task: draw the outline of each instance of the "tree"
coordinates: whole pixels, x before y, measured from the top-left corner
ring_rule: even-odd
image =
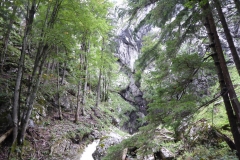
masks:
[[[219,80],[221,84],[221,93],[229,93],[229,97],[225,95],[223,97],[228,115],[232,128],[232,132],[235,140],[238,141],[239,137],[238,127],[240,106],[228,71],[219,39],[217,33],[216,28],[211,11],[210,7],[203,9],[204,14],[198,14],[200,9],[199,6],[204,6],[208,1],[179,1],[177,5],[181,4],[180,10],[176,10],[177,3],[172,1],[168,4],[160,0],[156,2],[155,6],[146,16],[141,22],[140,26],[147,24],[156,25],[162,29],[160,36],[156,38],[160,40],[151,48],[146,53],[143,53],[142,63],[148,64],[161,57],[159,56],[159,52],[166,52],[166,57],[165,62],[167,61],[170,66],[173,63],[176,56],[179,52],[178,49],[193,35],[195,35],[197,28],[201,30],[201,26],[199,24],[200,18],[207,16],[211,32],[207,32],[215,36],[208,40],[212,42],[209,46],[214,46],[216,57],[213,56],[215,63],[220,63],[216,67],[219,73]],[[155,118],[163,112],[169,114],[175,113],[173,107],[169,110],[165,110],[158,107],[161,102],[164,106],[169,105],[174,107],[177,103],[178,109],[182,102],[187,106],[187,103],[192,101],[194,103],[188,107],[193,106],[196,100],[195,98],[191,100],[190,91],[186,89],[192,81],[191,76],[182,80],[173,78],[177,75],[170,76],[168,81],[171,82],[170,87],[161,87],[168,85],[160,83],[155,89],[157,93],[157,97],[153,97],[154,101],[150,104],[149,113],[153,113],[149,118],[157,123]],[[132,9],[130,6],[130,13],[135,16],[139,10],[152,3],[147,1],[142,1],[138,3],[135,1],[130,1],[132,5]],[[234,121],[232,106],[238,121]],[[165,45],[164,49],[157,50],[159,45]],[[177,80],[177,85],[171,86],[171,84]],[[236,147],[239,152],[239,145],[237,141],[236,143]],[[158,18],[159,12],[163,13],[162,17]],[[164,120],[164,117],[158,117],[157,120]],[[161,75],[165,77],[170,74],[168,71],[167,75]],[[161,73],[156,73],[160,78]],[[160,100],[159,95],[163,97]]]
[[[219,17],[224,30],[225,35],[231,51],[233,59],[239,75],[240,75],[240,59],[238,55],[237,50],[233,41],[233,39],[228,26],[224,15],[222,9],[221,5],[219,1],[220,0],[213,0],[217,10],[218,14]]]
[[[98,78],[97,89],[96,93],[97,91],[96,100],[96,107],[99,107],[99,105],[101,98],[101,85],[102,81],[101,83],[102,79],[102,71],[103,71],[102,67],[102,63],[104,51],[104,39],[102,39],[102,46],[101,53],[100,62],[99,73]]]
[[[81,103],[81,98],[82,82],[82,78],[81,74],[83,65],[83,56],[84,55],[80,54],[79,59],[80,62],[79,67],[80,74],[78,82],[78,86],[77,97],[77,106],[75,116],[75,123],[77,123],[79,119],[79,115],[81,106],[80,107]]]
[[[219,38],[218,36],[214,22],[215,21],[210,21],[212,24],[212,32],[214,35],[214,41],[213,45],[215,45],[216,49],[216,54],[218,54],[218,57],[219,61],[223,74],[225,83],[226,83],[227,88],[229,92],[229,94],[231,101],[232,104],[237,118],[240,123],[240,104],[237,98],[237,96],[232,83],[230,76],[223,53]],[[206,8],[209,10],[210,8],[211,7]]]
[[[34,67],[32,73],[29,89],[25,104],[26,111],[23,114],[21,122],[21,131],[19,140],[20,144],[23,144],[23,139],[24,141],[25,134],[28,124],[29,118],[30,118],[33,107],[33,105],[40,82],[41,77],[43,70],[42,70],[46,59],[49,52],[48,53],[51,44],[44,42],[46,34],[43,31],[42,34],[42,41],[39,42],[39,47],[38,45],[36,56],[35,55]],[[46,28],[42,28],[44,29],[42,30],[47,29],[52,30],[57,19],[59,10],[62,2],[64,0],[59,0],[61,1],[57,1],[53,2],[52,10],[48,18],[48,13],[47,11],[46,18],[46,23],[44,26],[46,25]]]
[[[59,67],[59,62],[57,62],[57,100],[58,98],[57,102],[58,100],[58,105],[59,119],[62,120],[63,118],[62,117],[62,113],[60,101],[60,81],[59,76],[60,78],[59,71],[60,68]],[[59,54],[58,50],[58,46],[57,45],[56,50],[57,56]]]
[[[110,3],[103,1],[92,0],[90,1],[66,0],[68,1],[61,0],[45,1],[29,0],[26,4],[27,11],[26,12],[26,25],[22,43],[22,48],[19,63],[14,95],[13,113],[14,129],[14,141],[13,146],[23,144],[24,138],[33,107],[34,102],[36,98],[37,92],[40,85],[42,75],[46,63],[46,59],[49,58],[46,72],[48,75],[50,68],[50,62],[52,62],[54,67],[56,64],[56,59],[61,59],[62,54],[57,54],[57,58],[53,58],[53,54],[56,50],[64,48],[65,52],[73,52],[73,48],[79,45],[79,42],[83,44],[85,43],[85,47],[81,55],[80,61],[82,66],[79,86],[84,86],[84,93],[86,95],[88,71],[88,54],[91,46],[98,47],[97,42],[99,35],[103,35],[107,34],[110,28],[108,22],[106,19],[107,14]],[[20,95],[24,95],[26,94],[20,91],[23,74],[25,74],[29,77],[27,85],[28,89],[25,103],[20,109],[19,104],[19,99]],[[24,72],[24,67],[25,55],[28,55],[33,61],[33,68],[29,67],[29,73]],[[60,65],[58,60],[57,65],[57,72],[58,78],[57,86],[58,94],[60,88],[59,71]],[[59,106],[59,116],[61,120],[61,109]],[[68,66],[65,60],[64,71]],[[90,34],[83,35],[86,30]],[[29,51],[29,55],[25,53],[27,49]],[[82,38],[87,38],[86,41],[82,41]],[[18,143],[15,141],[18,135]],[[6,4],[1,2],[1,6]],[[64,56],[76,54],[72,53]],[[21,112],[21,117],[17,114]],[[90,41],[94,42],[92,46]],[[63,74],[62,80],[63,82],[64,75]],[[79,92],[82,91],[80,87]]]
[[[211,46],[211,48],[213,53],[212,56],[214,60],[217,70],[219,80],[221,89],[222,89],[222,95],[227,113],[233,136],[235,143],[236,149],[239,153],[240,145],[240,135],[238,129],[239,126],[238,125],[237,119],[235,118],[234,114],[230,101],[230,99],[227,94],[228,90],[226,90],[227,86],[225,82],[224,77],[221,66],[221,63],[219,63],[219,57],[218,59],[219,50],[217,51],[215,44]],[[211,13],[212,12],[206,12],[208,13],[206,17],[204,23],[206,28],[208,32],[209,39],[211,43],[215,43],[219,45],[220,43],[220,41],[217,34],[216,28],[213,17]],[[209,11],[209,4],[207,3],[202,7],[204,11],[204,12]]]
[[[30,33],[32,29],[32,25],[34,20],[34,18],[36,11],[36,7],[37,5],[36,0],[33,0],[31,4],[29,0],[27,6],[26,22],[26,26],[24,32],[24,36],[22,42],[22,48],[20,57],[18,65],[18,69],[16,81],[14,93],[13,108],[13,125],[14,123],[13,132],[13,143],[15,143],[18,133],[18,124],[19,118],[18,116],[19,104],[20,89],[23,72],[24,63],[25,55],[27,44],[28,38]]]

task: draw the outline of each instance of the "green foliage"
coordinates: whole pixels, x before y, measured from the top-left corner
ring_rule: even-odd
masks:
[[[125,113],[130,112],[135,110],[135,108],[127,102],[122,99],[117,93],[110,93],[109,95],[109,99],[110,99],[108,103],[107,104],[103,103],[104,104],[100,105],[101,110],[109,116],[106,116],[106,118],[109,117],[109,122],[113,121],[112,120],[111,117],[120,118],[120,126],[121,126],[126,122],[128,121],[129,117],[127,117]]]
[[[238,159],[235,154],[235,153],[230,151],[228,147],[218,148],[211,147],[207,146],[200,145],[195,148],[190,152],[187,152],[182,156],[176,159],[179,160],[183,160],[187,158],[190,158],[198,160],[206,159],[219,160],[217,159],[226,160],[232,159],[230,160],[236,160]]]

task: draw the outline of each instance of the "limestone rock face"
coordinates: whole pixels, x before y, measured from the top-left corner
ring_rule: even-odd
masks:
[[[143,94],[140,88],[140,83],[135,81],[135,62],[139,57],[142,45],[142,39],[153,27],[149,25],[142,26],[136,31],[135,29],[137,26],[146,15],[150,11],[153,6],[148,6],[139,12],[136,19],[129,25],[127,21],[129,17],[125,17],[117,22],[119,27],[116,31],[118,37],[115,39],[117,47],[116,51],[115,56],[118,57],[118,61],[120,65],[120,72],[125,74],[128,79],[126,82],[129,82],[128,85],[123,85],[126,87],[121,89],[120,94],[123,98],[136,108],[135,111],[124,113],[129,117],[129,121],[124,124],[123,129],[131,133],[135,133],[139,130],[137,129],[143,125],[137,122],[137,118],[142,118],[146,115],[146,111],[147,101],[143,98]]]
[[[144,124],[139,123],[138,119],[140,118],[140,119],[144,118],[147,113],[147,102],[143,97],[143,93],[140,89],[140,88],[139,84],[138,86],[134,79],[134,75],[132,74],[130,77],[130,82],[127,88],[120,91],[120,95],[127,101],[137,109],[134,111],[129,112],[125,113],[129,118],[129,122],[128,120],[123,126],[123,129],[127,131],[131,134],[132,134],[138,131],[138,128],[142,126]]]

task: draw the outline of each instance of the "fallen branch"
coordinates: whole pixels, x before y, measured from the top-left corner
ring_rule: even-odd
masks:
[[[218,130],[216,128],[212,128],[213,131],[216,135],[218,137],[225,141],[231,149],[232,151],[235,150],[236,150],[235,144],[229,137],[222,133]]]
[[[10,130],[9,130],[0,137],[0,144],[12,133],[13,129],[12,127]]]

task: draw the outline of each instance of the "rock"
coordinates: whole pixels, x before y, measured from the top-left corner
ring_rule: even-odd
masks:
[[[129,113],[125,113],[129,118],[130,119],[126,122],[124,124],[122,127],[122,129],[126,131],[131,134],[132,134],[136,133],[141,126],[143,126],[142,122],[138,120],[144,118],[145,116],[144,114],[138,111],[132,111]]]
[[[112,117],[111,116],[112,121],[111,122],[114,126],[119,127],[120,121],[118,118]]]
[[[34,128],[35,126],[34,121],[31,119],[29,119],[28,123],[28,127],[30,127]]]
[[[70,92],[65,91],[64,93],[60,95],[60,99],[59,99],[61,107],[62,107],[66,110],[71,110],[75,108],[76,107],[72,105],[75,104],[76,104],[76,97],[69,93]],[[57,106],[58,106],[58,101],[57,96],[56,96],[53,101],[54,105]]]
[[[126,160],[127,156],[128,148],[125,148],[122,153],[122,160]]]
[[[52,155],[52,159],[54,160],[65,159],[69,158],[67,159],[71,160],[69,159],[74,159],[81,148],[81,146],[77,144],[72,143],[70,139],[63,139],[58,141],[54,144],[53,144],[50,150],[50,155]],[[62,157],[59,157],[60,154]],[[65,156],[66,153],[67,156]],[[63,155],[61,155],[62,153]]]
[[[107,150],[109,147],[120,143],[123,139],[120,135],[111,132],[111,133],[106,136],[101,138],[96,150],[92,155],[94,159],[95,160],[100,160],[106,155],[107,151]]]
[[[100,110],[99,109],[95,107],[96,108],[91,108],[94,113],[94,117],[95,115],[98,119],[102,119],[103,117]]]
[[[42,105],[37,103],[37,104],[34,105],[34,111],[37,112],[38,115],[44,117],[46,117],[47,116],[45,107]]]
[[[94,138],[95,139],[99,139],[101,135],[101,133],[97,130],[93,130],[91,133],[91,134]]]
[[[162,160],[173,160],[174,158],[174,154],[167,149],[163,147],[163,148],[160,149],[160,153]]]

